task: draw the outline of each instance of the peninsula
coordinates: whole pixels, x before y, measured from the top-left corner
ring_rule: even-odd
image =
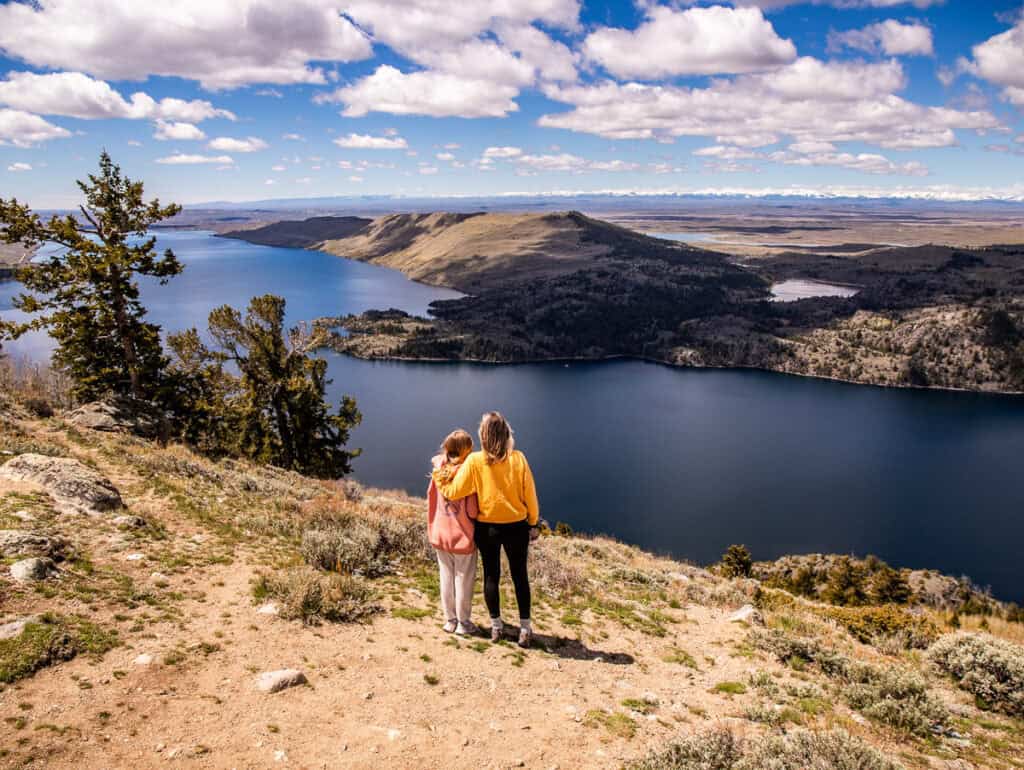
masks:
[[[854,243],[831,249],[806,249],[742,257],[649,236],[575,212],[552,213],[394,214],[367,221],[351,217],[319,217],[301,222],[284,222],[225,234],[257,243],[298,245],[398,269],[413,279],[466,292],[466,297],[433,303],[429,319],[385,309],[320,322],[345,332],[332,335],[332,347],[357,357],[429,360],[469,360],[502,363],[562,359],[643,358],[680,366],[754,368],[868,384],[903,387],[932,387],[1011,393],[1024,392],[1024,246],[1002,244],[973,249],[936,245],[901,247]],[[772,284],[789,280],[809,280],[855,288],[853,296],[819,296],[788,302],[773,301]]]

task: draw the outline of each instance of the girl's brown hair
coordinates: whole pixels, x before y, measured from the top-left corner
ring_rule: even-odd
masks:
[[[487,464],[504,461],[512,451],[514,443],[512,429],[506,419],[498,412],[488,412],[483,415],[481,421],[478,432],[481,444],[481,448],[485,454]]]
[[[450,458],[460,458],[472,450],[473,446],[473,442],[472,438],[468,432],[462,429],[456,429],[447,436],[442,443],[441,448],[444,453]]]

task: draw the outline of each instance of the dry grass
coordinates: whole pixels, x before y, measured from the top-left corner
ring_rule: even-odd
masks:
[[[70,381],[67,376],[46,364],[33,363],[23,359],[0,358],[0,393],[7,394],[22,404],[36,416],[46,417],[57,411],[69,409],[74,405],[70,395]]]

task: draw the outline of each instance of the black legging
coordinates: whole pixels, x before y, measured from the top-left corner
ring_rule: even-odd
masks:
[[[500,600],[499,583],[501,572],[500,552],[503,546],[509,563],[520,619],[530,619],[531,593],[527,567],[530,532],[528,522],[524,521],[507,524],[490,524],[477,522],[475,529],[475,541],[482,558],[485,603],[492,619],[500,617]]]

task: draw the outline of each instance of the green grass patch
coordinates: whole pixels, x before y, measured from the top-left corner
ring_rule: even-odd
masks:
[[[673,648],[662,658],[663,662],[682,665],[699,671],[698,664],[691,654],[684,650],[679,648]]]
[[[609,712],[601,710],[592,710],[587,712],[584,722],[586,726],[593,728],[602,728],[614,736],[626,739],[630,739],[635,736],[637,729],[637,722],[626,714],[619,712]]]
[[[397,607],[392,609],[391,613],[393,617],[408,620],[418,620],[429,616],[433,614],[433,610],[409,607]]]
[[[94,623],[75,616],[61,617],[47,614],[41,617],[38,622],[27,623],[21,634],[10,639],[0,640],[0,683],[8,684],[31,675],[40,669],[82,654],[98,657],[119,644],[116,631],[107,630]]]
[[[644,700],[635,698],[627,698],[621,701],[621,705],[631,711],[646,715],[652,713],[655,709],[655,705]]]
[[[735,695],[741,695],[747,693],[747,687],[743,682],[729,681],[723,681],[714,686],[713,691],[718,693],[725,694],[730,696]]]

